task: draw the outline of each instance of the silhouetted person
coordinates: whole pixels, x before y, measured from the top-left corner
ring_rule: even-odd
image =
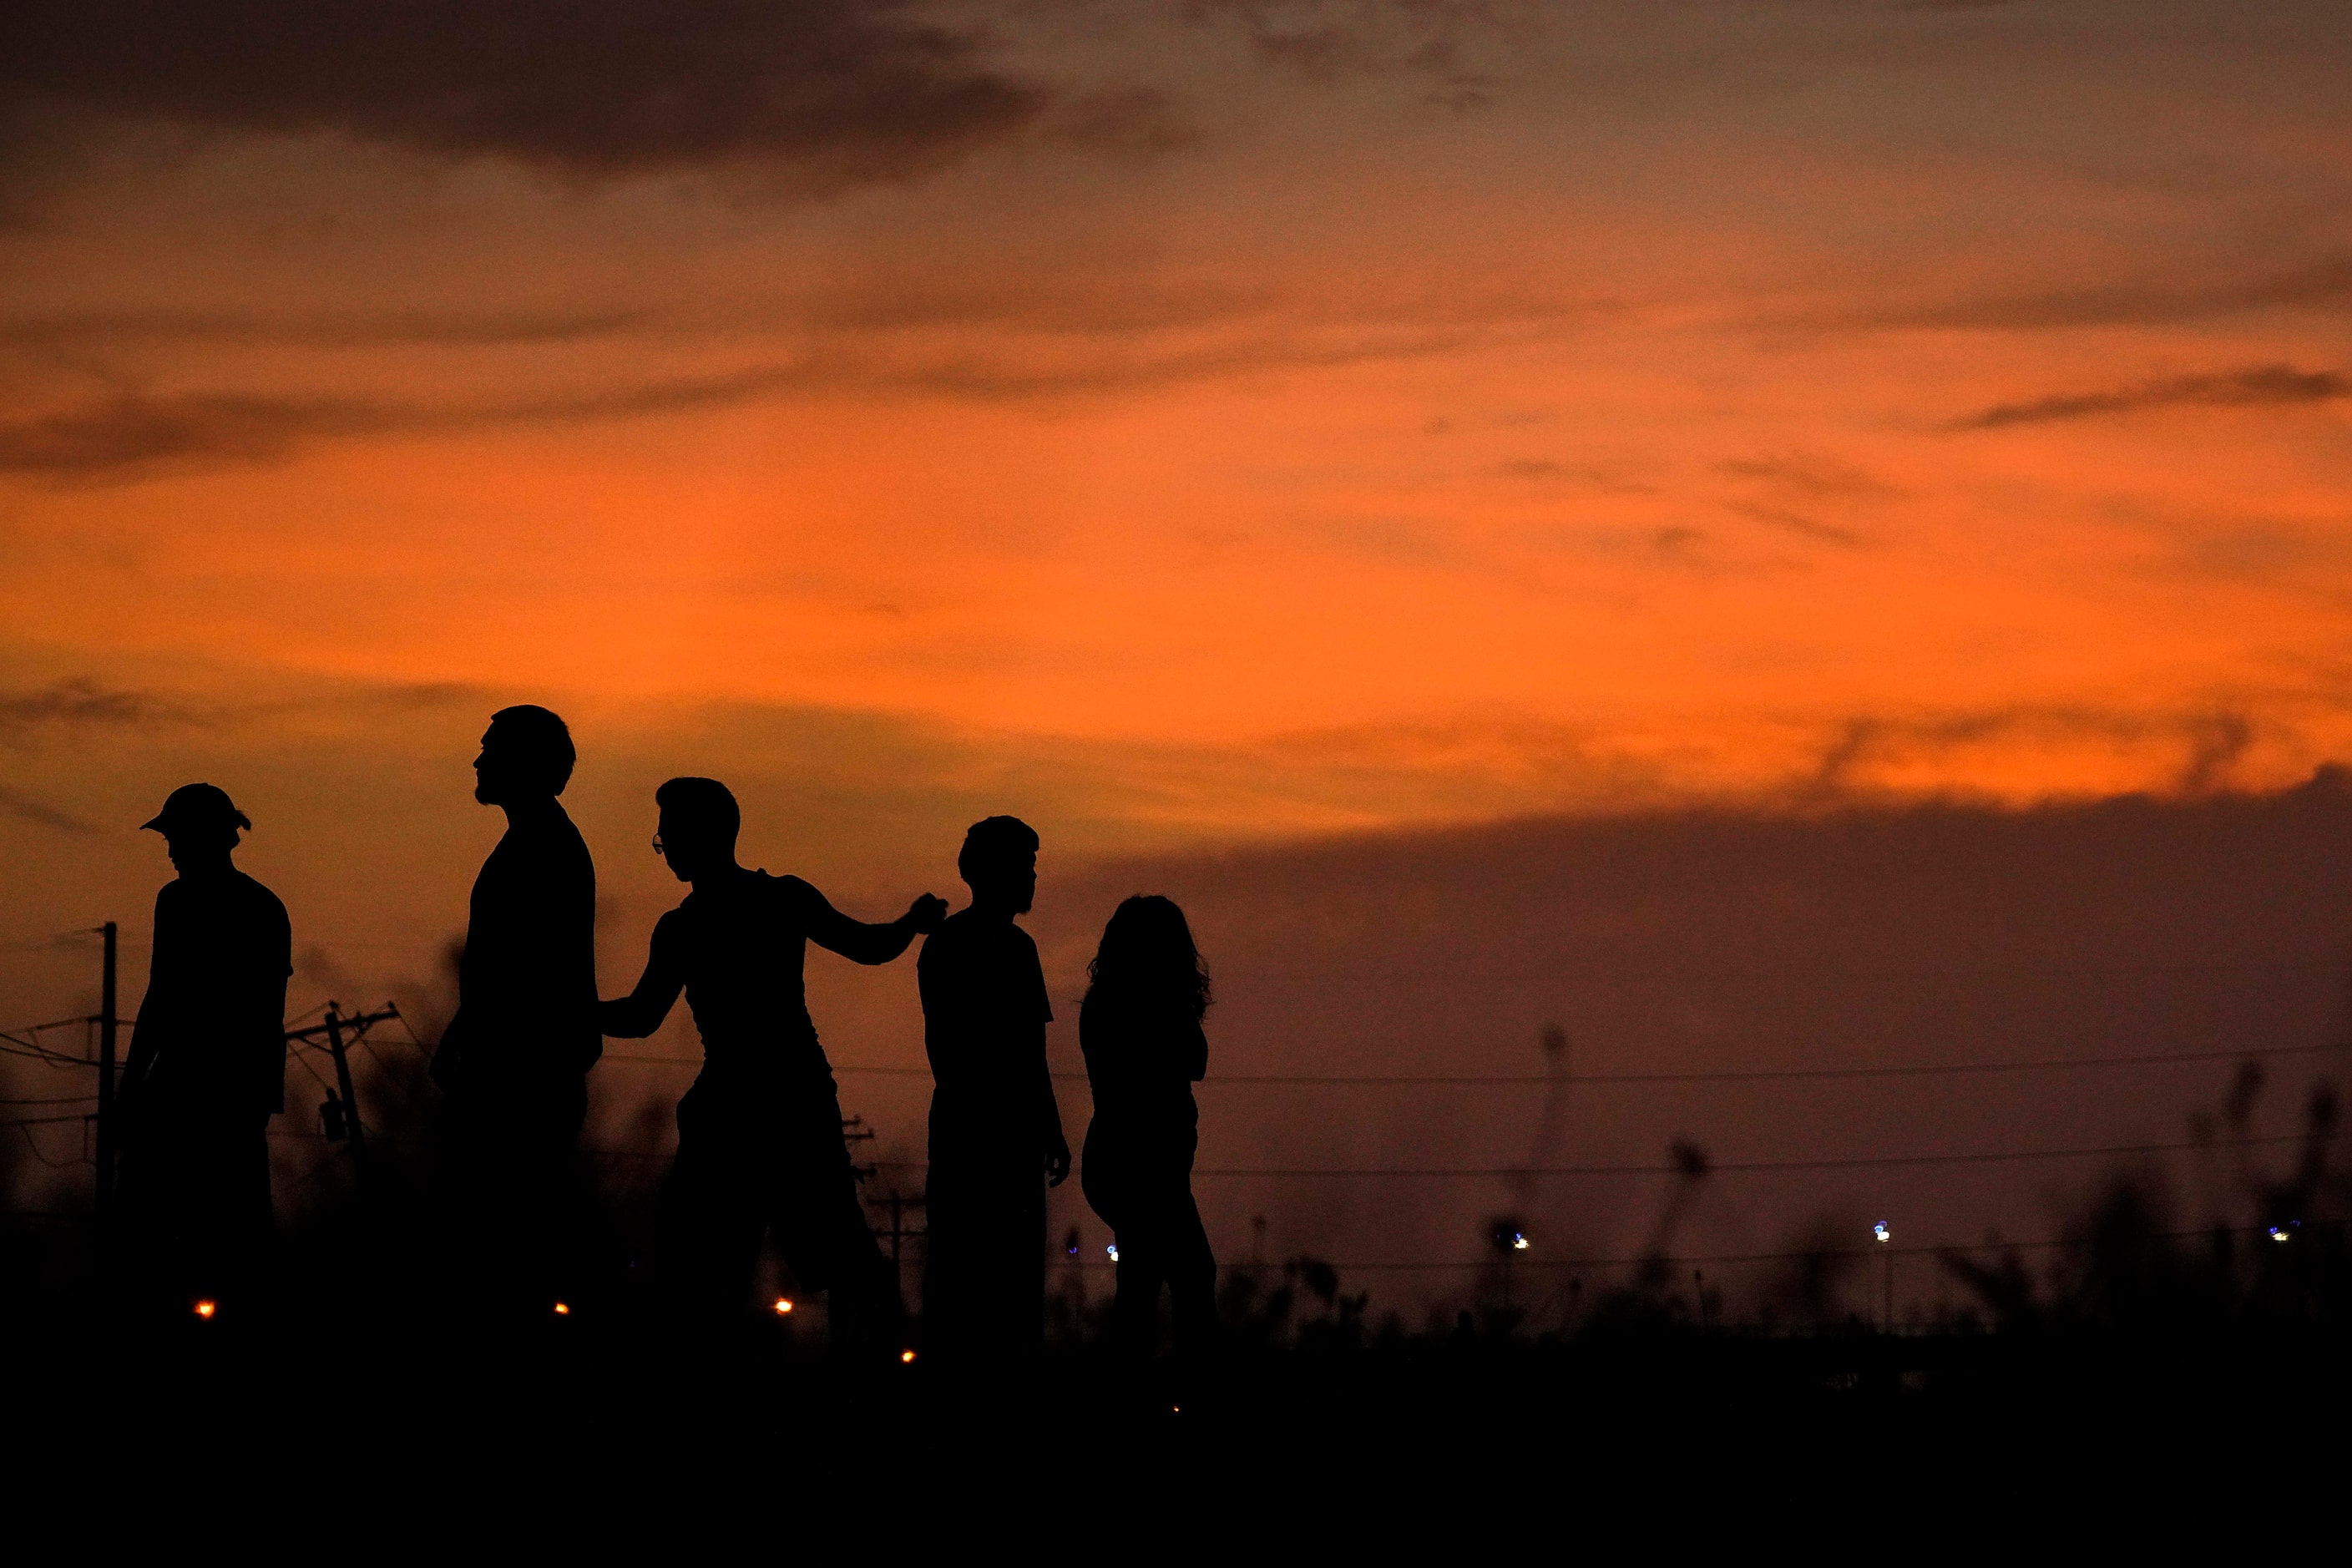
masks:
[[[585,843],[558,801],[577,760],[568,728],[554,712],[525,704],[494,713],[475,762],[477,801],[503,809],[509,827],[479,871],[471,896],[457,1008],[432,1061],[432,1076],[450,1099],[457,1236],[478,1304],[500,1313],[545,1314],[565,1290],[578,1245],[573,1163],[586,1105],[586,1075],[601,1054],[593,951],[594,872]]]
[[[1090,1206],[1114,1231],[1117,1251],[1113,1329],[1116,1341],[1129,1355],[1149,1356],[1156,1336],[1160,1286],[1169,1287],[1178,1352],[1193,1353],[1208,1348],[1215,1334],[1214,1262],[1189,1184],[1197,1142],[1198,1111],[1191,1086],[1204,1078],[1208,1053],[1202,1023],[1212,991],[1182,910],[1165,897],[1139,896],[1123,900],[1108,924],[1089,970],[1091,984],[1080,1008],[1080,1037],[1096,1109],[1084,1144],[1082,1187]]]
[[[1045,1033],[1052,1013],[1034,942],[1014,921],[1033,907],[1038,836],[1018,818],[998,816],[968,830],[957,864],[973,900],[927,939],[918,962],[927,1049],[935,1084],[929,1112],[925,1329],[929,1346],[947,1362],[969,1363],[1035,1351],[1042,1343],[1045,1279],[1045,1186],[1064,1181],[1072,1163],[1046,1063]]]
[[[656,924],[646,969],[633,994],[601,1005],[604,1034],[639,1039],[658,1029],[682,989],[705,1047],[705,1066],[677,1107],[678,1147],[663,1200],[658,1265],[670,1307],[698,1326],[720,1327],[741,1317],[763,1235],[769,1233],[802,1288],[827,1290],[836,1347],[861,1352],[897,1349],[900,1306],[894,1272],[869,1232],[845,1147],[836,1084],[805,1005],[804,960],[810,941],[862,964],[887,963],[945,915],[945,901],[925,894],[891,924],[863,924],[839,912],[806,880],[742,868],[735,858],[740,811],[731,793],[716,780],[672,778],[656,793],[659,814],[655,848],[692,891]]]
[[[233,1311],[250,1295],[272,1225],[267,1123],[283,1106],[285,994],[291,970],[289,922],[276,895],[233,865],[232,855],[249,821],[217,786],[194,783],[172,792],[160,814],[142,826],[163,833],[179,878],[162,888],[156,901],[149,984],[134,1026],[118,1104],[124,1133],[120,1188],[135,1289],[146,1306],[182,1311],[207,1298]]]

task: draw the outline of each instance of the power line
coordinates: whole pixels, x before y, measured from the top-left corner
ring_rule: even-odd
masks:
[[[37,1047],[24,1048],[13,1043],[0,1043],[0,1055],[38,1061],[44,1065],[55,1068],[94,1068],[99,1064],[86,1058],[68,1056]]]
[[[2034,1240],[1895,1247],[1868,1242],[1849,1249],[1822,1248],[1717,1255],[1658,1254],[1595,1258],[1546,1259],[1512,1256],[1507,1266],[1514,1271],[1531,1268],[1571,1269],[1639,1266],[1661,1262],[1676,1266],[1809,1260],[1813,1258],[1941,1256],[1948,1253],[2039,1251],[2085,1244],[2084,1237],[2057,1237]],[[1501,1261],[1494,1258],[1454,1260],[1388,1260],[1336,1261],[1303,1256],[1283,1265],[1222,1264],[1228,1273],[1318,1264],[1336,1271],[1465,1271],[1495,1267]],[[2220,1228],[2234,1235],[2265,1235],[2265,1226],[2254,1226],[2158,1232],[2161,1240],[2208,1239]],[[1091,1269],[1116,1268],[1111,1259],[1080,1258],[1075,1267]]]
[[[1192,1173],[1197,1176],[1239,1177],[1388,1179],[1681,1174],[1694,1176],[1720,1173],[2015,1162],[2052,1159],[2129,1156],[2195,1150],[2214,1145],[2190,1142],[2046,1150],[1963,1152],[1938,1154],[1843,1157],[1801,1160],[1707,1163],[1701,1172],[1674,1163],[1533,1167],[1197,1167]],[[2307,1134],[2294,1133],[2231,1141],[2231,1147],[2269,1146],[2306,1141]],[[885,1168],[923,1169],[913,1162],[882,1162]]]
[[[1358,1086],[1437,1087],[1548,1087],[1553,1085],[1648,1084],[1904,1078],[2004,1072],[2167,1065],[2305,1055],[2345,1049],[2340,1043],[2239,1049],[2143,1054],[2098,1058],[2042,1058],[1969,1063],[1945,1063],[1863,1068],[1813,1068],[1556,1075],[1302,1075],[1213,1073],[1200,1085],[1206,1089],[1223,1085],[1351,1087]],[[600,1059],[698,1069],[703,1058],[606,1051]],[[929,1078],[929,1067],[835,1063],[835,1073]],[[1084,1081],[1087,1075],[1077,1070],[1053,1072],[1055,1079]]]
[[[58,1121],[89,1121],[84,1117],[30,1119],[1,1124],[16,1127],[34,1158],[45,1166],[53,1169],[66,1169],[78,1164],[86,1164],[91,1163],[87,1152],[63,1160],[51,1160],[41,1149],[31,1131],[32,1126]]]
[[[2317,1051],[2339,1051],[2343,1047],[2328,1044],[2325,1047],[2266,1047],[2259,1051],[2163,1051],[2147,1056],[2056,1056],[2011,1063],[1928,1063],[1912,1068],[1761,1068],[1718,1072],[1596,1072],[1592,1074],[1569,1074],[1568,1084],[1738,1084],[1762,1079],[1909,1079],[1950,1072],[2039,1072],[2063,1068],[2152,1068],[2168,1063],[2230,1063],[2264,1056],[2307,1056]],[[1444,1084],[1448,1081],[1480,1081],[1484,1084],[1544,1084],[1551,1079],[1382,1079],[1396,1084]]]

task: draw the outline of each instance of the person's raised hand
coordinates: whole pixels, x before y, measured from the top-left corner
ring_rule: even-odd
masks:
[[[1068,1177],[1072,1164],[1072,1155],[1066,1140],[1057,1137],[1047,1150],[1045,1159],[1045,1166],[1049,1186],[1058,1186]]]
[[[910,906],[905,917],[908,922],[918,933],[928,934],[938,931],[950,911],[947,902],[935,895],[927,893],[918,897]]]

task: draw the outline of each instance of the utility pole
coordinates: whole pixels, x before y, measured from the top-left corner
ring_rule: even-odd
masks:
[[[927,1207],[927,1194],[903,1194],[894,1186],[886,1195],[866,1198],[868,1205],[889,1210],[890,1223],[888,1230],[876,1229],[877,1239],[887,1239],[891,1261],[896,1268],[901,1262],[903,1242],[926,1237],[927,1230],[907,1228],[903,1222],[907,1210]]]
[[[887,1231],[871,1227],[876,1239],[887,1238],[895,1290],[903,1311],[905,1294],[902,1261],[904,1241],[927,1235],[927,1230],[908,1230],[904,1223],[908,1209],[926,1206],[926,1194],[902,1194],[894,1184],[887,1194],[864,1198],[867,1205],[889,1210],[890,1224]],[[852,1116],[841,1121],[845,1152],[857,1142],[875,1143],[877,1131],[866,1124],[862,1116]],[[851,1167],[855,1182],[861,1187],[867,1179],[878,1173],[878,1163],[857,1165],[853,1156]]]
[[[360,1116],[343,1036],[343,1022],[337,1004],[330,1000],[323,1023],[336,1074],[356,1176],[364,1182],[366,1172],[366,1156],[363,1126]]]
[[[96,1150],[95,1209],[102,1227],[110,1211],[114,1181],[115,1108],[118,1003],[119,934],[117,922],[110,921],[102,924],[103,951],[99,1049],[99,1073]]]
[[[389,1002],[379,1011],[342,1016],[336,1003],[329,1003],[324,1021],[318,1025],[285,1031],[283,1037],[289,1047],[299,1047],[323,1037],[336,1069],[338,1089],[330,1091],[321,1107],[322,1131],[330,1141],[347,1141],[352,1148],[355,1173],[364,1180],[366,1169],[365,1136],[346,1047],[373,1025],[398,1018],[397,1007]]]
[[[843,1119],[842,1124],[845,1153],[849,1145],[860,1142],[872,1143],[877,1140],[877,1131],[866,1125],[861,1115]],[[878,1165],[871,1162],[862,1165],[856,1163],[853,1155],[851,1165],[854,1181],[860,1185],[878,1172]]]

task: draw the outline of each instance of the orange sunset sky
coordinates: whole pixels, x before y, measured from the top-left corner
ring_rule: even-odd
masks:
[[[1760,817],[1942,800],[2022,808],[2137,792],[2186,801],[2288,789],[2352,747],[2352,14],[2337,0],[593,0],[561,7],[377,0],[24,0],[0,17],[0,994],[5,1022],[87,1009],[93,959],[55,933],[121,919],[136,964],[163,855],[134,826],[191,777],[225,784],[257,824],[243,858],[295,910],[299,1002],[425,994],[498,821],[468,799],[473,743],[492,708],[536,700],[571,718],[583,755],[568,803],[599,858],[605,989],[628,984],[651,921],[678,892],[648,849],[651,787],[673,773],[715,773],[745,797],[747,861],[808,872],[863,915],[951,882],[955,837],[978,815],[1018,810],[1047,837],[1038,931],[1065,999],[1107,905],[1074,903],[1075,868],[1531,818],[1707,809]],[[906,979],[846,979],[814,973],[827,1036],[851,1058],[919,1060]],[[1661,1061],[1736,1048],[1696,1005],[1646,1012]],[[1579,1004],[1536,985],[1496,989],[1492,1037],[1517,1043]],[[1207,915],[1239,981],[1220,1048],[1253,1047],[1245,921]],[[1803,1061],[1908,1046],[1792,1030],[1768,1047]],[[2305,967],[2343,933],[2291,931]]]
[[[536,695],[617,742],[721,773],[772,753],[850,794],[887,779],[1047,779],[1090,849],[1674,803],[1946,795],[2001,800],[2285,785],[2352,746],[2347,698],[2352,307],[2352,23],[2336,5],[1717,3],[1087,3],[938,8],[873,0],[539,10],[248,2],[206,15],[123,1],[16,7],[0,48],[0,108],[10,129],[0,245],[0,596],[8,679],[0,715],[12,838],[114,825],[180,763],[365,736],[378,773],[443,766],[492,701]]]
[[[0,252],[0,502],[12,770],[120,694],[245,722],[351,689],[456,685],[611,709],[635,729],[705,703],[888,715],[976,752],[1083,743],[1105,789],[1150,786],[1123,812],[1217,834],[1813,789],[2044,795],[2287,783],[2352,747],[2347,690],[2352,23],[2336,5],[2053,4],[1035,4],[948,9],[831,3],[676,6],[660,30],[623,4],[496,28],[427,5],[383,41],[393,7],[328,6],[350,37],[270,3],[226,6],[205,30],[139,5],[23,7],[0,81],[16,130]],[[13,791],[17,810],[72,812],[69,785]],[[412,79],[448,49],[479,57],[452,79]]]

